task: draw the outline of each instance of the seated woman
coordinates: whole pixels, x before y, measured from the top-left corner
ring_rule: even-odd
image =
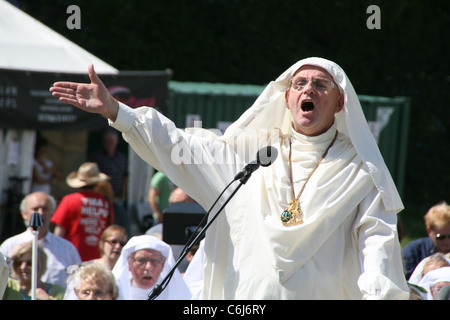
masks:
[[[9,277],[6,289],[4,293],[3,300],[31,300],[32,292],[32,242],[26,242],[16,246],[11,253],[12,269],[14,278]],[[65,288],[59,285],[55,284],[46,283],[40,280],[46,269],[46,264],[47,257],[40,244],[38,247],[37,262],[38,266],[37,271],[37,279],[36,300],[62,300],[65,293]]]
[[[132,237],[124,247],[120,256],[114,267],[113,272],[116,279],[119,290],[119,299],[128,300],[147,300],[155,284],[159,284],[171,270],[175,263],[171,247],[161,240],[153,236],[145,235]],[[172,278],[167,286],[157,298],[157,300],[185,300],[191,298],[191,294],[189,289],[178,270],[175,270]]]

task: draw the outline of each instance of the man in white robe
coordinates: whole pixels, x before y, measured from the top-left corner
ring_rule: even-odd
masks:
[[[403,205],[364,117],[357,95],[343,70],[333,62],[319,58],[307,58],[293,65],[276,80],[270,83],[254,104],[221,136],[200,129],[190,132],[177,129],[174,123],[153,109],[145,107],[132,109],[116,101],[111,97],[91,66],[89,70],[91,85],[59,81],[50,89],[56,97],[83,110],[99,113],[109,119],[111,125],[123,133],[124,138],[142,158],[166,175],[205,208],[209,208],[244,165],[255,159],[256,151],[262,146],[271,145],[277,149],[278,157],[271,166],[258,169],[228,204],[206,234],[203,299],[407,299],[409,295],[406,281],[403,272],[400,247],[396,231],[397,213],[403,209]],[[297,197],[299,205],[301,224],[284,226],[281,215]],[[224,194],[223,200],[231,194],[232,187]]]

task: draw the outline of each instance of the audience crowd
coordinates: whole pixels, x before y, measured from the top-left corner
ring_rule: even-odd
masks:
[[[77,190],[61,199],[58,205],[49,188],[33,191],[23,198],[19,211],[28,230],[4,240],[0,247],[0,297],[4,300],[60,300],[147,300],[154,289],[172,270],[177,258],[174,254],[176,246],[166,243],[162,235],[163,209],[174,202],[195,202],[184,191],[175,186],[168,187],[170,182],[158,172],[151,183],[148,198],[154,217],[154,225],[142,234],[130,236],[130,222],[123,223],[125,216],[121,210],[119,219],[115,223],[115,208],[119,208],[114,199],[119,195],[123,196],[121,184],[115,180],[114,190],[110,183],[110,176],[101,171],[95,162],[86,162],[75,172],[69,173],[66,183]],[[425,229],[429,236],[411,241],[403,248],[404,272],[410,288],[410,300],[450,300],[450,207],[445,201],[432,206],[424,216]],[[203,278],[203,241],[187,256],[187,264],[182,268],[178,265],[164,289],[156,298],[163,300],[182,300],[197,299],[201,297]],[[31,215],[36,212],[41,215],[42,225],[36,234],[30,226]],[[33,260],[33,245],[37,252]],[[33,262],[37,260],[37,268],[33,268]],[[37,279],[33,287],[31,279]],[[127,173],[120,173],[123,178]]]
[[[123,216],[115,222],[116,205],[115,194],[108,175],[102,171],[96,162],[86,162],[81,165],[78,170],[69,174],[66,179],[66,183],[76,190],[62,198],[59,205],[48,189],[32,191],[24,197],[20,205],[20,212],[27,230],[3,241],[0,246],[0,298],[4,300],[141,300],[146,300],[156,284],[160,283],[172,269],[178,258],[173,255],[172,246],[163,241],[162,230],[162,215],[155,215],[153,228],[160,231],[150,235],[146,234],[129,236],[130,222],[123,223]],[[191,290],[184,278],[184,268],[180,273],[179,266],[175,271],[168,285],[156,298],[167,300],[188,300],[192,298]],[[160,193],[152,204],[166,203],[165,207],[172,202],[194,202],[179,188],[172,187],[164,196]],[[42,222],[36,234],[31,226],[31,216],[36,212],[40,214]],[[37,259],[32,259],[34,243],[37,239]],[[33,287],[32,280],[34,276],[38,283]],[[38,268],[33,268],[35,262]]]

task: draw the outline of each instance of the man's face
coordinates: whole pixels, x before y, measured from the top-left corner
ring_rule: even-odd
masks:
[[[434,226],[431,228],[427,228],[427,231],[429,236],[432,240],[437,252],[441,252],[441,253],[445,254],[450,252],[450,225],[446,226]]]
[[[286,104],[292,115],[294,130],[304,135],[313,136],[319,135],[327,131],[333,124],[335,113],[341,111],[344,103],[344,97],[339,92],[332,78],[326,71],[321,68],[312,66],[302,66],[292,78],[292,84],[285,94]]]
[[[129,258],[128,262],[129,266],[129,269],[132,274],[135,283],[139,288],[146,289],[153,287],[156,283],[164,266],[165,259],[163,255],[158,251],[150,249],[144,249],[136,252],[133,258]]]
[[[29,223],[33,213],[38,212],[41,216],[43,225],[38,229],[39,233],[38,237],[40,238],[44,237],[47,233],[49,229],[51,221],[50,220],[53,214],[54,207],[52,209],[46,193],[41,192],[37,192],[30,194],[28,198],[26,204],[26,210],[21,212],[24,221],[28,224]]]

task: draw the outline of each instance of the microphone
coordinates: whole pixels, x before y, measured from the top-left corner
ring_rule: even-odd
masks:
[[[261,166],[266,167],[270,165],[274,162],[278,155],[277,149],[271,146],[266,146],[268,147],[261,148],[257,153],[256,159],[245,166],[243,170],[236,175],[233,181],[235,181],[246,177],[250,175],[255,171]]]

